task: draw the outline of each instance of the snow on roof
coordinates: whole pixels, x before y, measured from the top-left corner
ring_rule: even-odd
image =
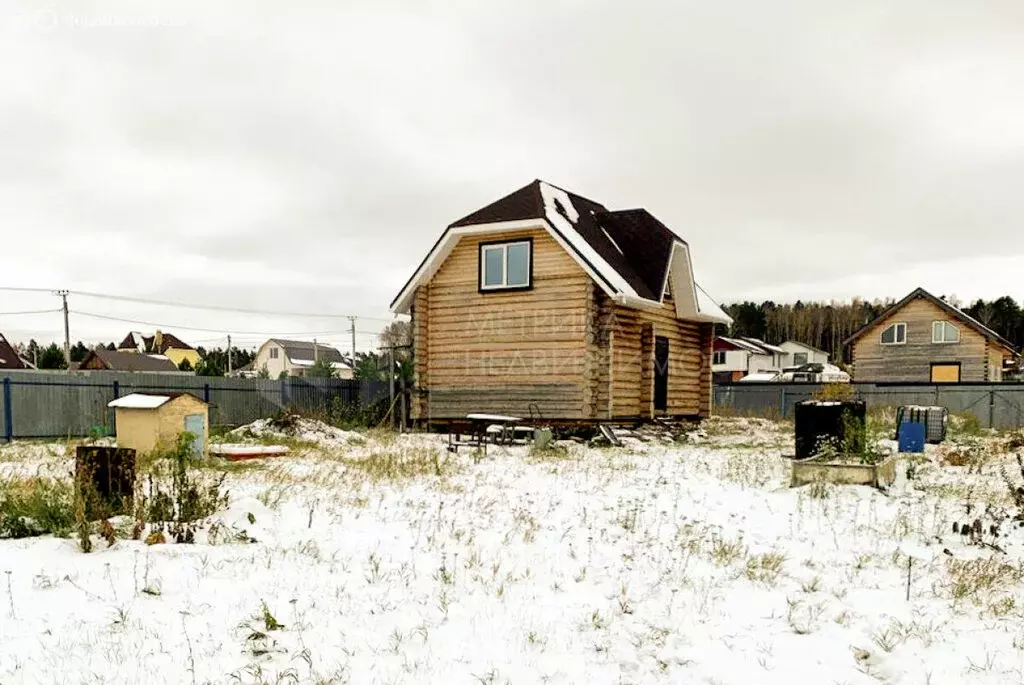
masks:
[[[747,375],[740,379],[740,382],[768,382],[776,380],[780,374],[775,371],[766,371],[764,372],[757,372]]]
[[[732,324],[732,319],[707,293],[700,285],[694,282],[697,294],[697,301],[699,313],[703,315],[720,319],[723,323]]]
[[[291,363],[296,366],[309,367],[313,366],[316,362],[314,359],[302,359],[290,358]],[[348,364],[344,362],[331,362],[331,367],[335,369],[346,369],[350,368]]]
[[[721,336],[718,339],[728,342],[741,349],[755,354],[764,355],[768,355],[767,351],[752,342],[742,338],[732,338]]]
[[[768,351],[776,353],[785,353],[785,350],[777,346],[769,344],[760,339],[749,337],[743,338],[751,343],[756,345]]]
[[[546,218],[559,235],[577,251],[613,289],[620,293],[633,297],[639,297],[635,290],[586,240],[576,228],[575,224],[579,219],[579,214],[566,191],[555,187],[545,182],[540,182],[540,190],[543,198]],[[559,205],[563,211],[559,212]]]
[[[113,408],[152,409],[157,408],[161,406],[171,399],[171,396],[133,393],[111,401],[107,406]]]

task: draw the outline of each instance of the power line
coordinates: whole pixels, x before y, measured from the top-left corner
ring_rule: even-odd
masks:
[[[62,309],[57,309],[35,310],[31,310],[7,312],[0,312],[0,316],[34,315],[39,314],[57,313],[62,312]]]
[[[43,293],[51,294],[57,289],[51,288],[40,288],[24,287],[4,286],[0,286],[0,291],[22,292]]]
[[[223,329],[190,326],[184,325],[160,323],[111,316],[77,310],[72,310],[71,314],[93,318],[127,323],[156,328],[176,329],[247,336],[248,335],[261,337],[290,336],[311,336],[315,335],[332,336],[338,336],[350,333],[350,330],[316,331],[310,332],[284,333],[269,333],[265,331],[242,331]],[[365,331],[360,331],[361,334],[378,336],[381,334]]]
[[[354,315],[344,314],[330,314],[267,310],[216,305],[194,304],[173,301],[108,294],[85,291],[69,290],[69,294],[80,296],[118,301],[165,306],[216,311],[299,318],[330,318],[349,319]],[[390,322],[392,319],[364,316],[356,316],[356,318],[378,321]]]

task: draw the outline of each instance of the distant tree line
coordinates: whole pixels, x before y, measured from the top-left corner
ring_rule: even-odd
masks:
[[[798,301],[794,304],[778,304],[769,300],[759,304],[749,301],[727,305],[723,308],[735,320],[731,327],[717,326],[717,334],[756,338],[775,344],[792,339],[828,352],[833,360],[849,362],[849,350],[843,343],[856,331],[876,318],[896,301],[891,299],[868,301],[854,298],[851,302],[806,302]],[[1024,347],[1024,311],[1012,297],[1006,296],[991,301],[977,300],[966,307],[954,297],[942,296],[942,299],[957,307],[1011,342],[1019,349]]]
[[[25,359],[35,364],[39,369],[50,370],[67,369],[67,363],[64,356],[63,345],[53,342],[44,347],[33,339],[26,343],[19,343],[14,345],[16,351]],[[180,368],[187,371],[194,371],[201,376],[224,376],[227,370],[227,349],[219,347],[208,349],[201,346],[196,348],[201,360],[194,369],[186,359]],[[89,346],[78,340],[69,350],[71,363],[81,363],[92,349],[117,350],[116,343],[99,343]],[[232,368],[237,369],[251,363],[255,357],[256,352],[232,346]]]

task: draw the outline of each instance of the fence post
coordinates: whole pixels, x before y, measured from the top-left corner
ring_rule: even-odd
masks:
[[[995,389],[989,391],[989,429],[994,428],[994,418],[995,396]]]
[[[11,392],[11,383],[9,378],[3,378],[3,385],[4,419],[4,437],[9,443],[13,437],[13,418]]]
[[[780,402],[781,406],[781,417],[779,418],[786,419],[786,390],[785,386],[780,388],[781,394]]]
[[[207,382],[204,386],[204,400],[208,405],[210,402],[210,386]]]
[[[287,384],[288,380],[287,378],[280,378],[280,385],[281,406],[282,410],[288,409],[288,388]]]
[[[112,433],[116,436],[116,409],[110,409],[110,424],[112,429]],[[112,383],[113,399],[115,400],[119,398],[120,385],[118,380],[114,380]]]

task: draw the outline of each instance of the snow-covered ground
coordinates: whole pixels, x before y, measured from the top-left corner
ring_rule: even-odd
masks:
[[[570,447],[540,456],[521,448],[491,447],[485,459],[446,453],[441,436],[336,435],[228,476],[231,506],[215,518],[256,541],[152,545],[120,539],[110,547],[97,536],[93,553],[82,554],[73,539],[0,540],[0,684],[17,683],[715,683],[719,684],[1024,683],[1024,543],[1008,520],[994,541],[1004,552],[966,544],[951,525],[975,517],[986,505],[1012,507],[1000,466],[1019,479],[1016,462],[988,440],[978,454],[983,466],[950,466],[949,448],[934,449],[888,494],[859,487],[788,487],[792,428],[749,419],[715,419],[688,445],[628,441],[627,448]],[[66,474],[72,465],[60,445],[16,444],[0,448],[0,477]]]

